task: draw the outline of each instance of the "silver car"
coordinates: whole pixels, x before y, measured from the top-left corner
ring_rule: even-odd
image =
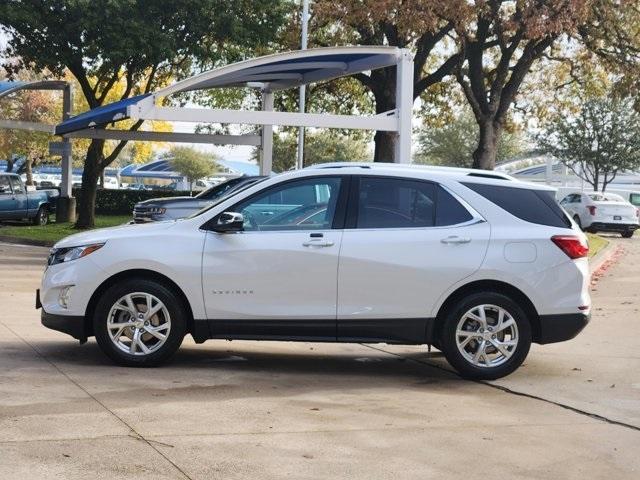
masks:
[[[267,177],[259,176],[243,176],[234,178],[214,186],[200,193],[194,197],[167,197],[151,199],[140,202],[135,205],[133,212],[133,219],[134,223],[143,223],[184,218],[201,209],[209,206],[221,198],[239,191],[262,180]]]

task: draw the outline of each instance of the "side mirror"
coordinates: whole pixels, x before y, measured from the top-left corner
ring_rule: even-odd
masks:
[[[242,214],[235,212],[224,212],[217,217],[217,221],[211,223],[210,230],[220,233],[232,233],[239,232],[244,230],[244,218]]]

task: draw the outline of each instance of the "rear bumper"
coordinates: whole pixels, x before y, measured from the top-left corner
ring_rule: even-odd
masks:
[[[640,228],[640,225],[636,224],[620,223],[593,222],[589,227],[590,229],[600,231],[622,232],[629,231],[634,231]]]
[[[41,310],[41,323],[46,327],[69,335],[81,342],[85,342],[87,339],[86,325],[85,324],[84,317],[80,316],[54,315]]]
[[[560,342],[572,339],[580,333],[590,321],[590,314],[575,313],[575,314],[542,315],[539,317],[540,323],[540,328],[539,337],[536,343],[544,344]]]

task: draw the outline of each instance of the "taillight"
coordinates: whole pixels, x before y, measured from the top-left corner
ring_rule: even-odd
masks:
[[[551,241],[557,245],[569,258],[574,259],[585,257],[588,255],[589,249],[588,244],[579,237],[570,235],[558,235],[551,237]]]
[[[596,206],[587,206],[587,210],[588,209],[591,216],[595,216],[596,212]]]

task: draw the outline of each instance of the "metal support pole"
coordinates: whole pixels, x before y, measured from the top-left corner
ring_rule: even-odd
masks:
[[[398,130],[395,145],[394,163],[411,163],[412,112],[413,102],[413,88],[414,84],[413,73],[413,59],[408,49],[401,49],[397,64],[396,77],[396,115],[398,119]]]
[[[72,195],[72,165],[71,140],[67,138],[62,139],[63,148],[61,164],[61,186],[60,196],[57,201],[56,216],[57,223],[70,222],[75,222],[76,212],[76,200]],[[69,83],[63,89],[63,110],[62,119],[64,121],[71,117],[72,111],[72,89]]]
[[[273,125],[262,125],[261,140],[260,171],[260,175],[270,175],[272,171],[273,139]],[[272,111],[274,104],[274,97],[272,92],[264,90],[262,93],[262,111]]]
[[[62,155],[61,170],[62,170],[61,185],[61,197],[72,197],[72,170],[71,147],[71,141],[67,138],[63,138],[62,141],[64,148]],[[71,117],[72,101],[71,85],[67,85],[63,90],[63,111],[62,118],[63,122]]]
[[[303,6],[301,24],[301,50],[306,50],[307,48],[308,27],[309,17],[309,0],[303,0]],[[304,127],[300,127],[298,134],[297,166],[299,169],[304,167],[304,134],[305,130]],[[305,113],[306,95],[306,85],[301,85],[299,88],[299,109],[300,113]]]

